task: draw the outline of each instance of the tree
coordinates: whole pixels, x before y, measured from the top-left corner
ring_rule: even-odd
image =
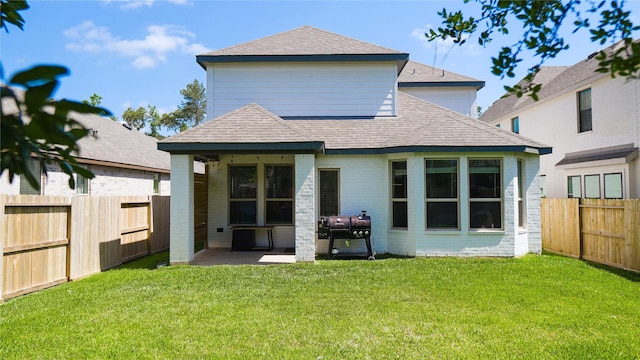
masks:
[[[204,121],[206,112],[206,91],[204,85],[196,79],[192,83],[187,85],[185,89],[180,90],[180,92],[183,97],[183,101],[176,111],[167,114],[163,114],[161,121],[167,128],[176,131],[183,131],[189,128],[197,125]]]
[[[18,175],[24,176],[34,189],[38,187],[39,179],[29,170],[28,163],[30,159],[35,158],[44,174],[48,173],[46,163],[56,163],[64,173],[69,174],[69,187],[75,188],[74,172],[87,178],[94,178],[93,174],[78,163],[74,156],[78,151],[77,141],[90,132],[73,117],[77,114],[110,114],[108,110],[85,103],[63,99],[54,101],[53,95],[59,84],[59,78],[69,74],[68,68],[55,65],[38,65],[26,70],[17,72],[6,82],[2,72],[2,84],[0,90],[2,109],[0,126],[1,140],[0,158],[1,174],[8,170],[10,183]],[[8,24],[12,24],[22,30],[25,22],[19,12],[29,8],[25,0],[6,1],[2,0],[0,4],[1,21],[0,26],[8,32]]]
[[[126,123],[134,128],[139,131],[141,129],[145,127],[146,121],[146,110],[144,107],[140,107],[134,111],[130,106],[122,113],[122,118]]]
[[[101,104],[103,97],[99,95],[94,93],[94,94],[90,96],[89,100],[82,100],[83,103],[88,104],[94,106],[98,106]]]
[[[473,0],[481,6],[481,18],[467,17],[460,11],[450,12],[445,9],[438,13],[443,19],[443,27],[428,32],[424,35],[431,41],[438,39],[446,40],[452,37],[454,44],[463,45],[472,34],[479,32],[478,41],[479,45],[486,45],[498,36],[509,34],[509,28],[523,29],[523,35],[511,46],[503,47],[497,56],[492,58],[492,73],[502,78],[515,76],[514,70],[531,51],[539,61],[528,69],[525,79],[525,85],[505,86],[506,91],[518,95],[528,94],[535,100],[542,85],[532,83],[533,78],[544,62],[570,47],[561,35],[562,26],[572,20],[573,33],[587,28],[591,35],[591,41],[601,44],[621,40],[621,46],[610,52],[601,51],[595,56],[599,63],[598,72],[609,73],[612,77],[619,76],[637,78],[640,74],[640,43],[633,40],[633,35],[640,27],[633,24],[630,12],[625,10],[625,1],[575,0],[564,1],[558,0],[534,1],[502,0]],[[590,16],[599,15],[598,24],[592,24]],[[465,4],[472,0],[464,0]]]
[[[161,117],[156,107],[149,105],[147,109],[147,119],[150,131],[145,133],[146,135],[154,137],[160,140],[164,139],[166,137],[158,133],[162,127]]]

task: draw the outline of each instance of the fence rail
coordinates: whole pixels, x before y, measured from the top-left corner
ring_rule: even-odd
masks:
[[[113,197],[103,196],[77,196],[71,197],[20,195],[0,195],[0,230],[2,237],[0,244],[0,258],[2,262],[0,269],[0,299],[13,297],[71,280],[84,277],[118,265],[129,260],[169,248],[169,196]]]
[[[541,219],[542,227],[542,243],[545,250],[564,255],[583,259],[629,270],[640,271],[640,200],[636,199],[627,200],[595,199],[542,199]]]

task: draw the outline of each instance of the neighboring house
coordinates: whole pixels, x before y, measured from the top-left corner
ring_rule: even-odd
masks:
[[[416,97],[450,109],[472,118],[477,118],[478,113],[477,98],[477,91],[485,86],[485,82],[451,72],[447,71],[409,60],[404,67],[398,77],[398,90]]]
[[[197,61],[207,72],[208,113],[215,119],[158,142],[158,148],[171,153],[172,193],[182,195],[172,198],[170,262],[175,263],[193,262],[193,196],[192,167],[194,156],[208,158],[209,247],[231,247],[233,225],[273,226],[275,247],[295,247],[296,261],[314,261],[316,253],[326,253],[329,241],[317,238],[317,222],[321,216],[358,214],[365,209],[371,217],[376,252],[415,256],[515,256],[541,251],[540,225],[539,156],[552,150],[544,144],[511,134],[451,110],[417,98],[398,90],[398,77],[407,65],[409,54],[306,26],[297,29],[197,56]]]
[[[598,62],[594,54],[570,67],[542,67],[532,82],[542,85],[537,103],[527,96],[521,98],[511,95],[498,100],[479,118],[484,122],[553,146],[553,154],[541,156],[541,183],[543,195],[552,198],[580,197],[585,198],[640,198],[640,161],[638,157],[638,148],[640,144],[640,79],[629,80],[623,77],[612,78],[609,74],[597,73]],[[616,44],[604,50],[612,52]]]
[[[9,184],[7,171],[0,177],[0,194],[25,194],[70,196],[77,194],[126,196],[131,195],[170,195],[170,155],[157,149],[157,140],[123,124],[101,116],[90,114],[77,114],[74,118],[90,130],[90,135],[83,138],[78,142],[80,151],[76,157],[77,161],[95,174],[94,179],[87,179],[75,174],[76,189],[70,189],[68,183],[69,177],[55,164],[47,165],[47,175],[41,174],[40,189],[33,189],[25,179],[18,175]],[[37,160],[32,160],[32,171],[42,173]],[[199,171],[204,172],[201,164]]]

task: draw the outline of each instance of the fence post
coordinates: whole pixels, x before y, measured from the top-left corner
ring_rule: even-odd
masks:
[[[3,270],[4,268],[4,254],[3,250],[6,237],[4,220],[5,204],[8,195],[0,195],[0,303],[4,303],[4,282],[3,284],[4,278]]]
[[[640,271],[640,200],[626,200],[625,203],[624,215],[625,239],[625,268]]]
[[[584,249],[583,250],[584,243],[583,235],[582,228],[583,230],[582,217],[582,198],[580,198],[577,202],[577,207],[578,207],[576,212],[577,214],[578,233],[579,247],[579,259],[583,259]]]

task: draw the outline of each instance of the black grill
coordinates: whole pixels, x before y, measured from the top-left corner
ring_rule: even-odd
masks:
[[[360,239],[364,239],[367,250],[367,257],[370,261],[375,259],[375,255],[372,249],[371,240],[371,219],[364,210],[360,215],[347,216],[337,215],[326,217],[322,217],[318,224],[318,237],[322,239],[329,239],[328,257],[334,260],[339,253],[339,249],[334,247],[335,239],[343,239],[347,240]],[[346,255],[355,255],[352,253],[346,253]]]

